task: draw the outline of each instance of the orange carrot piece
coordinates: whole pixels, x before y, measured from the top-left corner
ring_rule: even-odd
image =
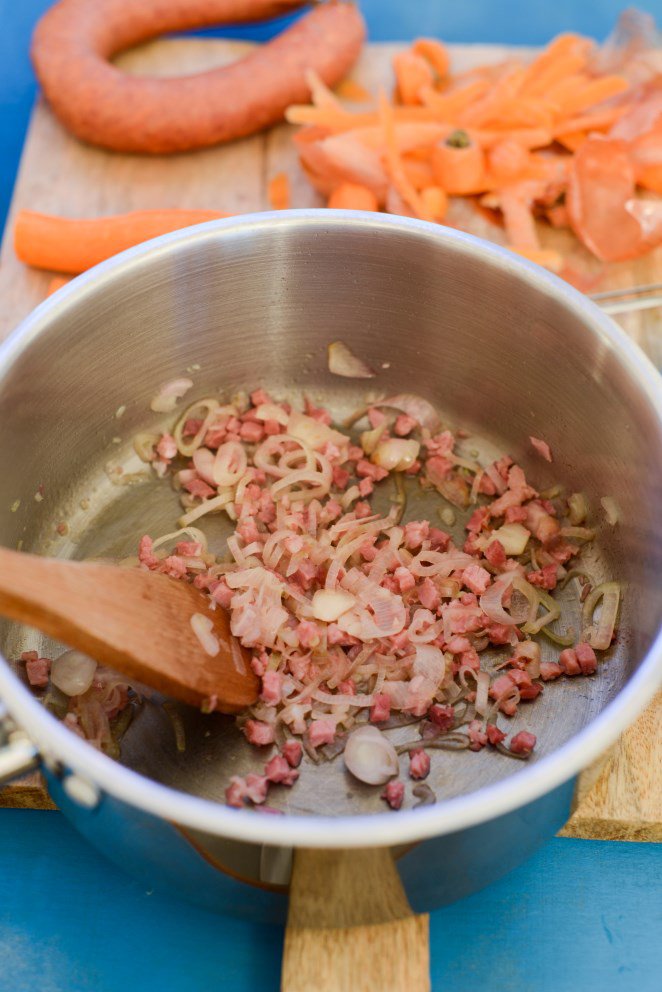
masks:
[[[506,132],[495,130],[473,129],[472,134],[475,140],[484,148],[488,149],[501,141],[506,137],[510,140],[522,145],[522,147],[530,149],[543,148],[552,142],[552,135],[549,130],[541,129],[513,129]]]
[[[526,169],[530,161],[530,153],[520,144],[507,138],[497,143],[489,150],[487,162],[490,172],[498,181],[512,181]]]
[[[445,191],[440,186],[429,186],[421,191],[421,201],[424,208],[436,222],[443,219],[447,211],[448,205],[448,198]]]
[[[277,210],[289,209],[290,205],[290,188],[288,176],[283,172],[279,172],[272,177],[268,184],[268,197],[269,203],[272,209]]]
[[[429,161],[419,159],[412,155],[406,155],[402,157],[402,167],[407,178],[417,191],[421,191],[427,187],[433,186],[435,182],[434,174],[431,165]]]
[[[334,190],[327,203],[327,207],[333,209],[340,209],[370,211],[378,211],[378,201],[373,191],[364,186],[354,183],[343,183]]]
[[[559,134],[577,131],[602,130],[609,128],[620,119],[629,108],[625,105],[622,106],[611,107],[601,111],[570,117],[558,122],[551,131],[554,137]]]
[[[476,100],[482,97],[487,93],[490,83],[486,80],[478,79],[462,87],[440,94],[431,89],[425,89],[420,93],[425,106],[436,113],[438,120],[454,122],[458,114]]]
[[[311,93],[311,101],[313,105],[320,109],[340,111],[344,109],[337,96],[326,84],[317,73],[312,70],[308,70],[305,75],[306,81]]]
[[[622,93],[628,89],[630,84],[625,78],[613,75],[594,79],[589,82],[578,91],[568,95],[566,99],[560,102],[560,109],[563,116],[577,115],[593,106]]]
[[[576,152],[583,142],[588,136],[588,132],[583,130],[579,130],[577,131],[573,131],[566,134],[559,134],[555,136],[555,140],[565,148],[572,153]]]
[[[66,276],[55,276],[50,281],[47,288],[46,296],[48,297],[70,282],[70,278]]]
[[[485,158],[482,148],[466,131],[459,130],[452,133],[449,137],[435,145],[432,154],[432,166],[437,182],[448,194],[461,195],[477,191],[485,177]]]
[[[157,236],[204,222],[231,216],[230,214],[217,211],[173,208],[169,209],[148,210],[91,219],[72,219],[25,210],[19,211],[14,228],[14,246],[17,257],[27,265],[58,272],[77,274],[120,252]]]
[[[421,103],[420,93],[423,88],[432,87],[434,80],[434,75],[430,64],[421,56],[411,51],[405,51],[395,55],[393,59],[393,66],[396,79],[397,95],[401,103],[405,105],[417,105]]]
[[[561,272],[564,266],[564,261],[562,253],[556,250],[539,248],[535,249],[522,249],[511,246],[511,250],[525,258],[557,274]]]
[[[504,224],[509,245],[519,251],[538,251],[540,247],[539,240],[528,197],[523,189],[524,184],[514,184],[502,189],[500,193],[500,204],[504,220]]]
[[[450,59],[448,50],[444,44],[436,39],[428,38],[417,38],[412,47],[414,53],[422,57],[429,63],[440,80],[444,79],[448,75],[450,64]]]
[[[329,131],[342,131],[362,127],[375,126],[380,124],[380,118],[377,111],[370,111],[355,113],[347,110],[335,111],[322,109],[309,105],[293,105],[286,109],[285,118],[290,124],[311,125],[324,128]],[[422,123],[439,123],[439,115],[434,109],[423,106],[394,106],[392,110],[394,120],[397,124],[401,122]]]
[[[420,219],[433,220],[432,216],[426,210],[417,191],[407,177],[403,168],[400,153],[395,135],[395,129],[392,111],[393,109],[382,91],[379,102],[379,110],[384,129],[386,152],[386,163],[393,184],[398,194]]]
[[[350,78],[346,78],[336,86],[334,91],[336,96],[351,102],[364,103],[372,100],[372,95],[361,84]]]
[[[573,72],[585,65],[586,59],[590,46],[587,40],[578,35],[567,33],[558,36],[533,60],[527,68],[522,88],[528,93],[544,92],[544,88],[568,73],[568,66],[573,60],[579,62]]]

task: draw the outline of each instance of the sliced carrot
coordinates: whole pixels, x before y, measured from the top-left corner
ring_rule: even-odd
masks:
[[[336,95],[326,84],[317,73],[312,70],[308,70],[305,75],[306,81],[310,90],[312,103],[318,108],[323,109],[339,111],[343,112],[343,107]]]
[[[373,191],[362,185],[351,183],[343,183],[334,190],[327,203],[327,207],[334,209],[346,209],[351,210],[378,211],[378,201]]]
[[[421,191],[421,201],[425,209],[435,221],[439,221],[443,219],[446,214],[448,206],[448,198],[445,191],[440,186],[429,186]]]
[[[336,86],[334,91],[336,96],[349,101],[360,103],[372,101],[372,96],[361,84],[350,78],[346,78]]]
[[[28,265],[58,272],[77,274],[120,252],[157,236],[204,222],[232,215],[218,211],[175,209],[148,210],[91,219],[73,219],[22,210],[17,215],[14,231],[14,246],[17,257]]]
[[[439,80],[444,79],[448,74],[450,63],[450,59],[448,51],[445,45],[436,39],[428,38],[418,38],[413,44],[412,49],[414,53],[424,58],[432,67]]]
[[[396,78],[397,94],[401,103],[407,105],[416,105],[421,103],[421,90],[434,84],[434,75],[431,67],[426,59],[412,51],[405,51],[395,55],[393,59],[393,66]]]
[[[279,172],[272,177],[268,184],[268,198],[270,206],[275,210],[289,209],[290,205],[290,187],[288,175],[283,172]]]
[[[418,159],[411,155],[402,155],[402,167],[407,178],[416,190],[420,191],[435,184],[435,178],[430,161]]]
[[[475,129],[472,133],[476,141],[483,147],[488,149],[506,138],[519,144],[528,149],[544,148],[552,142],[552,135],[549,130],[539,129],[513,129],[506,131]]]
[[[562,134],[575,131],[604,130],[610,127],[622,117],[629,107],[613,107],[598,111],[573,117],[568,117],[556,124],[552,130],[552,135]]]
[[[458,114],[477,99],[485,95],[489,88],[488,80],[477,79],[462,87],[440,94],[431,89],[425,89],[420,93],[425,106],[436,113],[439,120],[454,122]]]
[[[493,146],[488,153],[488,165],[491,173],[497,180],[512,181],[526,169],[530,161],[530,156],[527,150],[520,144],[506,138]]]
[[[438,183],[448,194],[460,195],[477,191],[485,177],[485,156],[479,144],[463,129],[454,132],[446,139],[437,143],[432,151],[432,167]]]
[[[512,250],[531,261],[559,275],[564,268],[564,261],[562,253],[556,250],[539,248],[535,249],[522,249],[512,246]]]
[[[387,167],[395,189],[407,205],[411,207],[417,217],[426,220],[434,219],[427,211],[418,193],[405,174],[395,136],[395,130],[392,109],[384,93],[380,93],[379,110],[383,124],[385,138]]]
[[[50,281],[47,288],[46,296],[48,297],[70,282],[70,278],[66,276],[55,276]]]
[[[517,183],[503,188],[500,193],[500,204],[503,215],[506,234],[510,245],[518,251],[536,251],[540,249],[539,239],[531,209],[531,196],[527,183]]]
[[[625,92],[630,86],[628,80],[619,76],[605,76],[586,83],[580,90],[570,94],[560,102],[560,109],[564,116],[576,115],[599,103]]]

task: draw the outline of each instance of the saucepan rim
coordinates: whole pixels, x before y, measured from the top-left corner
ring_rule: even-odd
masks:
[[[40,749],[47,763],[53,760],[97,785],[103,793],[163,819],[208,833],[242,841],[277,845],[331,848],[381,846],[407,843],[453,832],[490,820],[532,802],[570,779],[604,751],[634,719],[652,697],[662,677],[662,628],[636,671],[602,713],[557,750],[495,784],[441,803],[413,810],[344,816],[262,816],[189,795],[155,782],[103,755],[71,732],[49,713],[5,664],[0,664],[0,696],[16,720]],[[316,228],[330,232],[351,227],[387,237],[397,231],[434,243],[445,242],[452,250],[483,262],[487,266],[510,273],[542,294],[562,302],[604,346],[617,352],[622,365],[655,412],[662,435],[662,391],[655,367],[625,333],[587,298],[560,279],[508,251],[467,234],[422,221],[383,214],[309,209],[251,214],[211,222],[163,236],[129,250],[91,269],[39,305],[0,346],[0,390],[11,366],[70,303],[100,294],[108,283],[179,245],[219,241],[229,232]]]

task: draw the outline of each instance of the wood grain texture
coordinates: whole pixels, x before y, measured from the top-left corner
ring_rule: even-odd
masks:
[[[289,174],[293,207],[321,206],[321,199],[308,183],[298,164],[288,125],[229,145],[185,155],[151,158],[109,153],[82,145],[65,133],[44,104],[37,102],[27,139],[0,256],[0,339],[4,336],[45,297],[51,274],[29,270],[16,260],[10,238],[17,209],[24,208],[73,216],[94,216],[142,208],[187,207],[243,212],[268,208],[267,180],[280,170]],[[662,821],[660,771],[662,767],[661,696],[603,759],[580,777],[575,812],[563,832],[567,836],[647,840],[659,840]],[[199,71],[225,63],[248,49],[246,44],[208,39],[164,39],[134,50],[122,57],[120,64],[134,72],[161,75]],[[602,290],[662,280],[662,250],[640,261],[612,266],[594,288]],[[628,314],[618,318],[628,334],[662,367],[662,315],[661,311]],[[370,91],[391,83],[390,60],[398,45],[368,45],[352,76]],[[453,66],[461,72],[478,63],[502,59],[514,50],[492,46],[453,46]],[[50,802],[33,777],[0,793],[0,805],[44,805]],[[596,274],[601,267],[564,232],[543,228],[544,245],[569,248],[573,264]],[[503,231],[464,209],[460,202],[450,219],[458,223],[469,218],[473,233],[495,240],[503,239]]]
[[[427,915],[413,916],[389,850],[379,848],[349,851],[300,850],[295,853],[282,970],[282,992],[379,992],[430,992],[429,919]]]

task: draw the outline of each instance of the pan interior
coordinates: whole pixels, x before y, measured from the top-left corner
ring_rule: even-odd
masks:
[[[614,354],[581,329],[582,319],[558,299],[509,271],[410,232],[331,228],[320,223],[319,228],[268,230],[183,243],[106,277],[54,309],[44,333],[5,370],[0,384],[0,414],[5,425],[0,453],[7,470],[0,481],[0,502],[16,512],[4,514],[0,539],[7,545],[63,557],[120,559],[134,554],[142,534],[160,535],[175,529],[179,501],[167,481],[157,481],[134,455],[132,441],[137,431],[171,427],[175,417],[149,413],[149,400],[163,383],[190,371],[195,386],[185,400],[263,387],[279,398],[300,399],[304,394],[331,409],[338,422],[376,395],[414,391],[434,401],[448,425],[472,431],[465,444],[485,462],[504,452],[513,455],[539,490],[557,482],[588,495],[599,538],[582,560],[597,582],[616,577],[626,585],[619,637],[593,677],[548,684],[538,702],[523,705],[508,729],[531,729],[540,741],[532,761],[553,752],[601,712],[642,658],[660,620],[660,550],[652,503],[660,488],[660,430]],[[244,740],[231,718],[176,706],[185,731],[186,749],[178,751],[171,717],[156,696],[138,707],[122,742],[121,762],[146,776],[187,793],[222,802],[230,775],[260,770],[264,759]],[[345,772],[341,757],[316,767],[305,758],[297,787],[273,789],[269,803],[293,814],[383,812],[378,790],[363,786]],[[439,801],[478,790],[516,772],[520,763],[487,749],[479,753],[433,751],[429,783]],[[340,336],[380,372],[367,383],[330,377],[326,365],[326,345]],[[34,632],[4,623],[0,643],[8,660],[31,648],[51,657],[61,649]],[[411,488],[405,519],[437,519],[442,497]],[[208,516],[203,524],[213,550],[221,554],[229,524]],[[598,499],[607,493],[617,499],[623,518],[615,529],[605,522]],[[528,434],[546,437],[556,456],[552,466],[535,457],[528,444]],[[580,630],[574,583],[565,591],[564,620]],[[417,737],[415,725],[388,732],[395,744]],[[461,546],[467,514],[458,513],[453,536]],[[543,658],[554,659],[558,649],[543,641]],[[377,498],[388,504],[388,488]]]

